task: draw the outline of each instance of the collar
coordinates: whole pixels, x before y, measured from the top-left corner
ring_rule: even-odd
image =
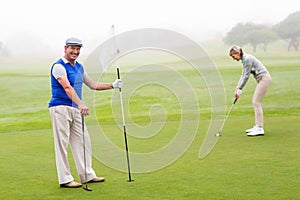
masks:
[[[65,64],[71,64],[73,66],[63,55],[61,58]],[[74,67],[77,62],[76,60],[74,63]]]
[[[71,63],[67,60],[67,59],[62,56],[61,58],[65,64]]]
[[[242,64],[244,64],[245,58],[245,53],[242,57]]]

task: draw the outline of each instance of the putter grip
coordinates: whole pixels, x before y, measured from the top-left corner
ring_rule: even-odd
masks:
[[[81,120],[82,126],[82,131],[84,131],[84,117],[85,116],[81,115],[82,121]]]
[[[232,103],[235,104],[237,102],[238,98],[235,98],[234,102]]]

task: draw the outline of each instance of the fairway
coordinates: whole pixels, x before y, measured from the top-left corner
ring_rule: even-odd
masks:
[[[236,104],[223,130],[222,135],[213,149],[204,159],[199,159],[199,152],[211,120],[210,97],[203,78],[191,68],[177,70],[192,89],[193,99],[184,97],[157,84],[144,86],[126,95],[126,79],[138,82],[141,77],[154,76],[159,80],[167,76],[163,72],[131,73],[130,69],[124,71],[124,101],[129,103],[125,106],[128,129],[129,149],[131,153],[141,153],[143,157],[132,157],[133,182],[127,182],[128,177],[125,159],[125,151],[121,151],[121,158],[98,140],[100,135],[110,141],[115,148],[124,149],[124,141],[119,111],[118,91],[104,91],[93,93],[84,87],[92,114],[85,119],[93,142],[93,166],[98,176],[104,176],[107,180],[103,183],[89,184],[93,192],[87,192],[80,188],[74,189],[60,188],[57,181],[54,153],[53,135],[47,106],[50,97],[49,72],[51,61],[45,60],[34,62],[27,60],[14,61],[0,60],[0,106],[0,170],[1,174],[0,187],[0,199],[90,199],[164,199],[176,199],[245,200],[254,199],[271,200],[300,199],[299,185],[300,181],[300,153],[299,149],[300,127],[299,53],[286,52],[282,54],[258,54],[259,58],[267,67],[271,74],[273,82],[263,102],[266,135],[262,137],[247,137],[243,130],[252,127],[254,119],[251,98],[256,84],[252,76],[249,80],[241,97]],[[241,66],[227,57],[212,58],[222,79],[226,96],[226,111],[231,106],[235,86],[241,73]],[[186,147],[178,153],[176,158],[161,166],[162,161],[153,159],[154,163],[150,163],[146,153],[153,152],[164,147],[176,136],[176,130],[181,128],[184,130],[180,136],[181,143],[173,143]],[[100,78],[104,81],[113,81],[116,76],[114,70],[110,70]],[[177,91],[185,91],[180,82],[174,82],[172,87]],[[70,153],[70,163],[73,175],[78,180],[74,163]],[[116,170],[120,164],[122,169]],[[142,171],[148,167],[147,173]],[[186,106],[181,104],[188,101]],[[183,114],[177,111],[183,110]],[[151,135],[153,131],[158,133]]]

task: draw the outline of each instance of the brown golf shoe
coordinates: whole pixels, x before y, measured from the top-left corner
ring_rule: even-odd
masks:
[[[105,178],[103,177],[97,177],[93,178],[93,179],[88,181],[87,183],[91,183],[104,182],[105,180]]]
[[[77,188],[82,186],[82,184],[74,181],[71,181],[71,182],[63,184],[60,184],[60,187],[69,188]]]

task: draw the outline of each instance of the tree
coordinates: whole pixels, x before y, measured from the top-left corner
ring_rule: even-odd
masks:
[[[289,40],[288,51],[290,51],[293,46],[295,50],[298,51],[300,39],[300,11],[298,11],[296,12],[291,14],[285,19],[273,27],[274,31],[278,33],[279,36],[283,39]]]
[[[245,36],[250,30],[249,31],[249,27],[241,23],[239,23],[230,30],[232,31],[229,31],[224,39],[223,38],[224,43],[228,45],[237,44],[240,46],[242,46],[248,43],[248,42]]]
[[[253,29],[246,34],[246,37],[250,44],[253,48],[253,52],[257,52],[256,51],[258,45],[262,45],[264,51],[267,51],[268,44],[278,39],[278,36],[272,31],[271,27],[270,27],[263,25],[253,25]]]
[[[231,31],[227,33],[227,35],[224,39],[225,44],[238,44],[242,46],[249,43],[253,48],[253,52],[257,52],[256,51],[258,45],[262,45],[265,52],[267,49],[267,47],[269,43],[277,39],[278,37],[272,30],[270,26],[251,23],[246,23],[244,24],[240,23],[233,27]]]

